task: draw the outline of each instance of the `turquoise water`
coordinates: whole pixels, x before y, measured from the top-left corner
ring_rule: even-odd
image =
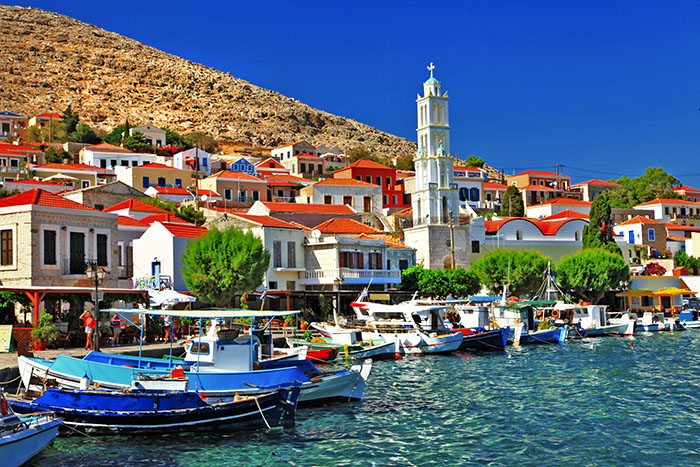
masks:
[[[363,402],[299,410],[294,429],[242,433],[153,437],[103,437],[98,440],[76,437],[59,439],[36,461],[37,465],[276,465],[313,466],[342,465],[575,465],[700,465],[700,449],[697,438],[700,418],[700,331],[643,335],[632,338],[599,338],[558,345],[521,347],[494,354],[412,357],[397,361],[375,362]]]

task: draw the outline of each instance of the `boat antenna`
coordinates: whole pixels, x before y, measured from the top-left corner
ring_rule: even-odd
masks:
[[[511,259],[509,256],[507,275],[507,280],[503,287],[502,298],[502,303],[505,307],[506,303],[506,297],[507,289],[510,283],[510,273]]]

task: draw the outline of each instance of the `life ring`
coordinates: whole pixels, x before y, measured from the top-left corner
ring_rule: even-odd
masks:
[[[566,311],[566,317],[570,320],[572,320],[574,316],[574,310],[572,309],[570,309]]]
[[[6,416],[10,413],[8,401],[3,397],[0,403],[0,412],[2,416]]]
[[[551,316],[555,319],[558,319],[560,316],[560,311],[556,309],[551,312]]]

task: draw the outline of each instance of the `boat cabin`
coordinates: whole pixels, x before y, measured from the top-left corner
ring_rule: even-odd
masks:
[[[223,370],[232,371],[249,371],[260,358],[261,346],[260,341],[257,336],[253,336],[253,351],[251,352],[250,343],[251,336],[246,334],[238,335],[238,331],[219,331],[213,335],[210,331],[207,336],[193,339],[186,344],[186,349],[185,363],[192,366],[198,365],[200,371],[214,370],[219,371]]]

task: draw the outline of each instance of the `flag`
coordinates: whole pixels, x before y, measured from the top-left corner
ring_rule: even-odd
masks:
[[[264,300],[266,297],[268,289],[267,286],[265,286],[262,294],[260,300]]]

